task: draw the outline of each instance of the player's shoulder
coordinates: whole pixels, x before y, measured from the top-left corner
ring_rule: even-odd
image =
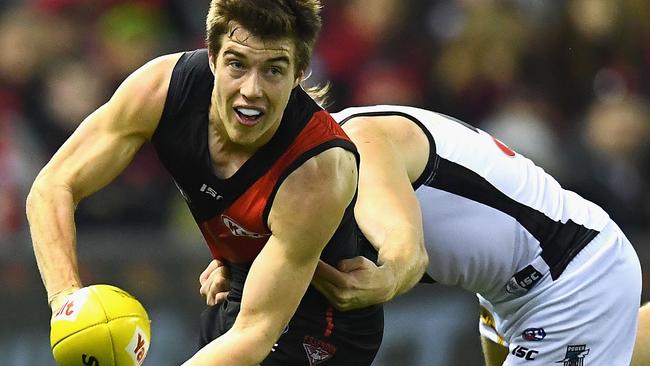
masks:
[[[355,194],[358,174],[355,157],[352,152],[339,148],[330,148],[310,158],[289,174],[282,182],[274,199],[269,216],[269,226],[274,233],[289,219],[289,226],[308,228],[311,230],[322,229],[324,222],[328,222],[333,217],[339,217],[343,211],[352,201]],[[296,217],[296,208],[300,208],[300,214]],[[301,222],[300,226],[295,224]]]
[[[328,206],[336,207],[343,203],[347,204],[356,190],[356,186],[358,173],[356,159],[353,153],[342,148],[329,148],[308,159],[292,172],[282,183],[282,188],[288,192],[292,192],[292,197],[300,197],[301,205],[307,207],[315,205],[326,211]],[[328,197],[324,202],[321,197]]]
[[[344,130],[356,143],[360,143],[372,141],[379,141],[399,143],[408,143],[408,140],[415,136],[422,134],[422,127],[413,116],[396,111],[388,111],[383,113],[358,114],[349,116],[342,125]]]
[[[158,68],[164,68],[173,67],[176,63],[183,55],[188,52],[177,52],[175,53],[164,54],[154,58],[145,64],[143,67]]]
[[[163,110],[174,66],[183,53],[177,53],[158,57],[148,62],[129,75],[118,88],[106,106],[116,119],[116,125],[124,127],[129,130],[138,126],[146,135],[150,135],[155,130]]]
[[[125,96],[126,100],[137,101],[141,99],[150,101],[152,98],[163,97],[166,93],[174,66],[178,60],[182,56],[182,52],[160,56],[153,59],[132,72],[119,87],[116,94]]]
[[[184,53],[180,52],[178,53],[168,54],[157,57],[151,60],[132,73],[129,77],[137,80],[138,84],[144,88],[148,88],[152,91],[159,88],[168,86],[169,81],[174,68]]]
[[[305,183],[310,182],[313,184],[325,184],[326,181],[338,181],[341,177],[350,173],[356,173],[356,159],[353,152],[343,148],[336,147],[327,149],[315,155],[307,160],[296,169],[289,177],[301,181]]]

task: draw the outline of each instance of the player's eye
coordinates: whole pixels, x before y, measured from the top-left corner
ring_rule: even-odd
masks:
[[[270,74],[275,76],[282,75],[283,75],[283,71],[282,68],[273,66],[274,67],[270,67],[269,72]]]
[[[236,60],[232,60],[227,62],[228,67],[235,70],[242,70],[244,67],[243,63],[240,61]]]

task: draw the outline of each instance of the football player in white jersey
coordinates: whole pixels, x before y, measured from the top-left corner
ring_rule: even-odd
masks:
[[[638,318],[641,287],[640,265],[632,246],[618,227],[601,208],[564,189],[539,167],[485,132],[446,116],[421,109],[397,106],[348,108],[333,115],[356,144],[361,154],[359,197],[355,212],[360,227],[379,251],[379,266],[362,257],[343,261],[338,270],[321,264],[313,283],[339,308],[348,309],[388,300],[411,287],[416,271],[402,271],[417,267],[416,258],[398,253],[417,253],[420,244],[400,240],[399,231],[417,231],[420,226],[393,227],[377,236],[374,216],[389,215],[391,205],[407,204],[373,199],[381,196],[381,187],[397,188],[408,201],[408,193],[400,177],[412,183],[421,208],[426,249],[429,259],[426,275],[438,282],[458,286],[477,293],[481,306],[479,328],[487,365],[544,365],[557,363],[567,365],[628,365],[632,356]],[[402,234],[413,238],[417,234]]]
[[[641,287],[640,265],[632,246],[618,227],[601,208],[564,189],[550,176],[532,162],[483,131],[443,115],[415,108],[392,106],[348,108],[334,115],[357,145],[380,136],[388,140],[400,157],[403,167],[392,167],[397,171],[406,170],[415,189],[422,210],[426,248],[429,255],[427,274],[437,282],[459,286],[477,293],[481,306],[480,332],[488,365],[548,364],[581,365],[626,365],[630,363],[636,331]],[[352,298],[355,306],[359,306],[373,294],[354,290],[356,294],[348,293],[339,298],[332,294],[331,299],[344,307],[346,299]],[[423,168],[420,156],[409,155],[416,144],[428,144],[427,163]],[[326,293],[333,293],[330,283],[317,279],[314,283]],[[347,280],[355,280],[354,265],[347,262],[343,268],[351,274]],[[372,262],[357,259],[358,266],[372,268]],[[360,180],[359,195],[371,183]],[[318,274],[327,278],[328,273],[322,265]],[[389,248],[390,243],[382,243],[378,250]],[[364,287],[362,283],[352,282],[354,287]],[[381,287],[375,280],[372,289]],[[427,139],[411,137],[420,134]],[[401,268],[398,263],[390,268]]]

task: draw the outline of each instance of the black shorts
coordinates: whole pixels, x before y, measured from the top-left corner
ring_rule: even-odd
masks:
[[[303,302],[274,347],[261,365],[266,366],[313,366],[317,365],[356,366],[370,366],[380,346],[383,335],[383,308],[379,306],[344,312],[337,311],[324,301],[317,305],[305,306],[303,298]],[[210,307],[203,312],[201,318],[200,347],[202,347],[231,328],[239,308],[239,302],[227,301],[219,305]]]

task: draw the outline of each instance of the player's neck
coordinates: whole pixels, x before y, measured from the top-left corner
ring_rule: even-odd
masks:
[[[210,134],[208,138],[208,147],[210,156],[212,172],[218,177],[224,179],[228,178],[235,174],[248,159],[253,155],[256,150],[242,149],[240,145],[237,145],[223,139]]]
[[[212,171],[217,177],[224,179],[228,178],[235,174],[248,159],[258,150],[260,146],[250,144],[244,145],[233,142],[229,137],[223,127],[211,119],[208,128],[208,148],[210,156]]]

